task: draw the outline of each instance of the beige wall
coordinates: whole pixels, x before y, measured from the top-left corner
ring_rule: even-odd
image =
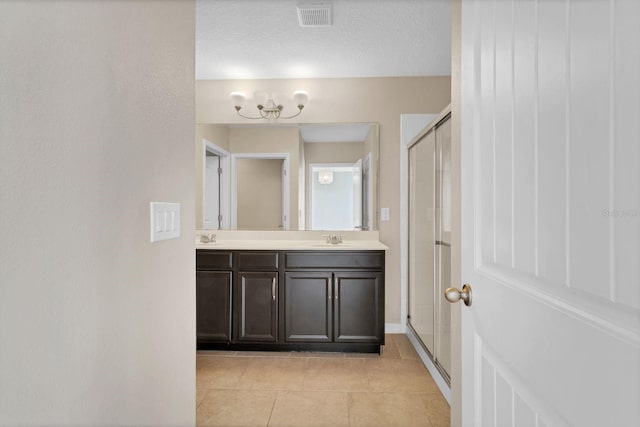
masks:
[[[238,229],[245,230],[278,230],[282,224],[282,160],[272,159],[238,159],[237,164],[237,201],[238,205],[237,222]]]
[[[212,124],[198,124],[196,127],[196,141],[200,143],[199,147],[201,148],[197,154],[202,155],[203,152],[202,147],[202,141],[205,139],[223,149],[229,151],[230,142],[229,141],[229,126]]]
[[[377,145],[378,132],[375,126],[371,126],[363,142],[363,156],[370,152],[374,151],[374,146]]]
[[[289,219],[289,226],[291,230],[298,230],[298,172],[299,150],[299,132],[297,128],[285,127],[275,127],[271,129],[239,128],[232,128],[229,130],[230,152],[235,153],[289,153],[289,161],[290,195],[289,204],[290,208]]]
[[[195,290],[193,245],[194,213],[194,60],[195,8],[193,0],[168,1],[104,1],[0,2],[0,179],[0,425],[195,425]],[[150,201],[170,201],[182,204],[182,238],[150,244],[149,207]]]
[[[358,159],[362,159],[363,155],[364,146],[363,142],[335,142],[331,143],[305,143],[305,161],[307,170],[310,163],[355,163]]]
[[[246,123],[244,119],[238,117],[230,102],[229,94],[234,91],[253,93],[259,90],[285,94],[293,93],[297,88],[309,91],[310,99],[301,116],[292,120],[301,123],[376,122],[380,124],[380,136],[379,207],[390,207],[390,221],[380,223],[380,239],[388,246],[386,266],[386,322],[396,323],[400,322],[400,170],[400,114],[430,113],[437,114],[450,102],[450,76],[436,77],[407,77],[332,79],[250,80],[205,80],[196,82],[196,123]],[[285,105],[285,112],[293,108],[285,98],[275,100]]]
[[[204,139],[229,152],[229,131],[228,126],[209,124],[197,124],[195,132],[195,168],[196,214],[196,226],[201,229],[203,222],[203,206],[204,178],[203,174],[204,168]]]

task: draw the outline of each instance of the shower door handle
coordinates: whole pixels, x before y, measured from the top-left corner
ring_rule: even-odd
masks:
[[[444,296],[447,301],[451,303],[455,303],[461,300],[465,303],[466,306],[470,306],[472,303],[472,290],[469,284],[464,284],[462,291],[452,287],[445,289]]]

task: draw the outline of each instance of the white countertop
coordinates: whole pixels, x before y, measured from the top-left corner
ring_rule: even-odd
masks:
[[[285,239],[269,240],[260,239],[256,240],[242,239],[244,240],[218,240],[214,243],[201,243],[197,242],[195,245],[196,249],[212,249],[235,250],[319,250],[323,251],[328,250],[388,250],[387,246],[378,241],[370,240],[362,240],[344,241],[340,244],[334,244],[326,243],[320,240],[289,240]]]

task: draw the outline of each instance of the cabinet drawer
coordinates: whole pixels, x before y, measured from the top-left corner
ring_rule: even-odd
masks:
[[[359,252],[341,251],[323,251],[313,252],[309,251],[299,252],[288,252],[285,259],[286,269],[312,268],[331,269],[384,269],[384,251],[373,251]]]
[[[214,270],[221,269],[228,270],[232,268],[232,252],[228,251],[208,250],[197,249],[196,252],[196,270]]]
[[[238,268],[241,270],[277,270],[279,266],[279,257],[277,252],[260,252],[242,251],[237,253],[237,258]]]

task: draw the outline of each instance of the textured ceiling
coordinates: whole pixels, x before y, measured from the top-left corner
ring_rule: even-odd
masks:
[[[301,28],[298,24],[296,0],[196,0],[196,79],[271,79],[450,75],[450,0],[333,0],[332,27]],[[308,0],[300,3],[319,3],[323,0]]]

